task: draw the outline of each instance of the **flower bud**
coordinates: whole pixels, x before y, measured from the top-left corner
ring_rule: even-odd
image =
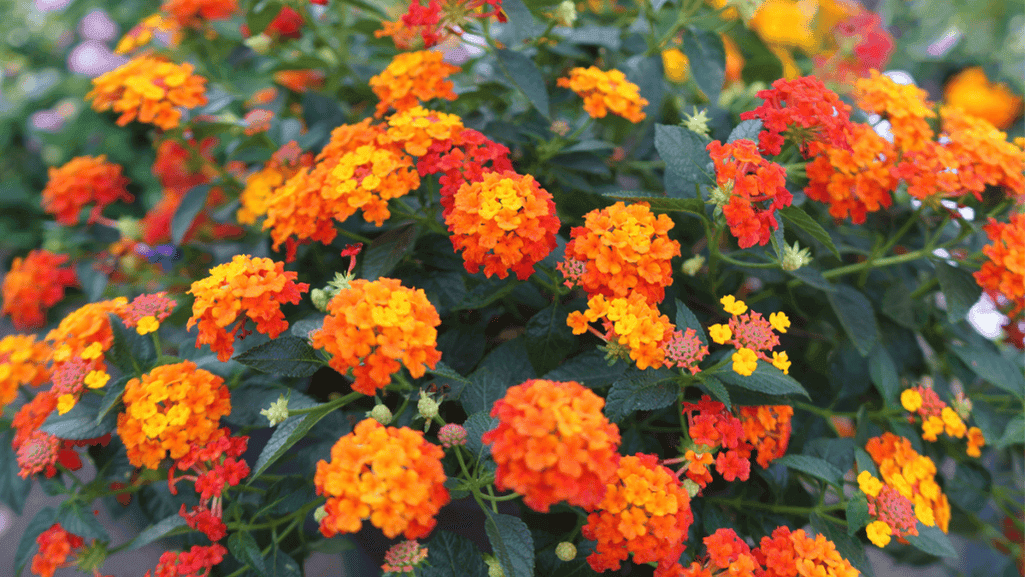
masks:
[[[142,236],[142,228],[140,224],[140,220],[128,217],[121,217],[116,222],[118,230],[122,237],[131,240],[139,240]]]
[[[704,265],[705,261],[704,257],[700,255],[696,255],[684,261],[681,267],[681,270],[685,275],[693,277],[699,272]]]
[[[455,446],[461,446],[466,445],[468,437],[467,431],[461,425],[450,423],[441,427],[438,433],[438,438],[443,447],[448,448]]]
[[[577,13],[575,3],[571,0],[564,0],[556,9],[553,15],[553,18],[559,25],[569,27],[573,26],[577,18]]]
[[[270,404],[268,408],[261,410],[260,413],[268,419],[271,427],[273,427],[284,421],[289,417],[288,402],[284,395],[280,395],[278,399]]]
[[[388,407],[382,404],[377,404],[372,410],[366,413],[366,415],[374,419],[382,425],[386,426],[391,422],[393,417],[392,413]]]
[[[497,558],[492,555],[485,555],[484,560],[488,567],[488,577],[504,577],[504,572]]]
[[[417,406],[420,416],[424,418],[425,420],[430,421],[438,415],[439,404],[433,399],[427,395],[421,394]]]
[[[310,297],[313,304],[320,312],[327,312],[327,305],[330,301],[332,297],[329,292],[322,289],[316,288],[310,291]]]
[[[705,135],[709,133],[710,129],[708,125],[709,119],[706,113],[706,108],[699,111],[694,106],[694,115],[683,112],[685,119],[682,123],[684,127],[698,134]]]
[[[735,183],[731,180],[723,184],[722,186],[712,189],[710,193],[710,201],[716,205],[717,211],[721,210],[722,206],[726,205],[729,201],[732,195],[732,191]]]
[[[328,514],[326,510],[326,505],[322,505],[315,510],[313,514],[314,519],[318,524],[322,522],[323,519],[327,517]]]
[[[687,492],[690,498],[693,498],[697,495],[701,488],[699,484],[688,478],[683,480],[682,485]]]
[[[268,35],[262,33],[243,40],[243,44],[259,54],[267,54],[269,51],[273,41]]]
[[[785,245],[781,265],[784,270],[791,272],[809,264],[813,260],[811,256],[808,248],[801,249],[796,241],[793,246]]]
[[[569,542],[562,542],[557,545],[555,552],[558,559],[565,562],[573,560],[576,556],[577,550],[574,544]]]

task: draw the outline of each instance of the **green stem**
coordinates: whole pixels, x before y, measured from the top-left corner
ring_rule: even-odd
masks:
[[[743,500],[739,498],[735,498],[729,499],[717,497],[706,497],[704,502],[723,504],[735,509],[757,509],[780,513],[803,514],[818,513],[824,517],[830,517],[822,513],[829,511],[844,510],[847,505],[838,503],[831,505],[820,505],[813,507],[804,507],[772,504],[755,501]],[[845,524],[845,522],[834,517],[833,520]]]
[[[773,269],[779,267],[779,263],[775,262],[761,263],[753,263],[740,261],[732,258],[725,254],[720,253],[719,256],[723,261],[734,265],[748,268],[765,269]]]
[[[364,396],[362,393],[356,392],[355,391],[346,395],[327,402],[327,403],[308,408],[289,410],[289,416],[293,416],[297,415],[310,413],[324,409],[334,410]]]

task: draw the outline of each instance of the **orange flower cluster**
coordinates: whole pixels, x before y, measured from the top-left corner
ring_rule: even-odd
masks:
[[[927,141],[931,140],[933,132],[926,119],[937,117],[931,103],[926,100],[927,93],[913,84],[900,84],[872,69],[869,77],[858,80],[855,86],[854,97],[859,107],[863,110],[885,116],[890,123],[895,145],[902,151],[912,151],[922,149]]]
[[[786,452],[792,431],[791,419],[793,415],[793,407],[786,405],[763,405],[761,406],[741,406],[739,417],[743,424],[746,440],[758,450],[757,463],[766,469],[773,460],[783,456]]]
[[[397,54],[386,68],[379,74],[370,79],[369,84],[379,101],[376,107],[375,116],[380,118],[390,109],[401,111],[415,106],[422,102],[438,98],[455,101],[456,95],[453,91],[453,83],[446,78],[452,74],[461,70],[460,67],[444,62],[444,53],[432,51],[416,51]]]
[[[205,21],[221,20],[230,18],[239,11],[238,0],[164,0],[160,10],[171,17],[181,26],[199,26]]]
[[[620,71],[615,69],[605,72],[594,66],[585,69],[580,67],[570,70],[568,77],[559,78],[556,83],[560,87],[569,88],[584,100],[584,108],[592,118],[604,118],[609,111],[634,123],[642,121],[647,115],[642,110],[649,102],[640,96],[639,87],[626,79],[625,75]]]
[[[430,111],[417,104],[399,111],[389,117],[386,135],[388,140],[397,145],[413,156],[425,156],[434,142],[448,141],[454,138],[464,130],[462,120],[456,115],[439,112]]]
[[[275,262],[268,258],[254,258],[248,255],[235,255],[232,261],[210,269],[210,275],[193,283],[188,292],[196,297],[192,309],[193,313],[187,324],[188,330],[198,323],[199,333],[196,347],[208,343],[222,362],[227,361],[234,350],[233,343],[235,334],[243,330],[247,317],[255,323],[257,331],[275,338],[289,326],[279,306],[286,303],[298,304],[302,293],[310,290],[307,283],[294,283],[298,273],[283,270],[283,263]],[[236,320],[241,312],[244,316],[232,331],[224,330]]]
[[[122,166],[106,162],[106,155],[101,155],[96,157],[83,156],[74,158],[59,168],[51,167],[48,172],[48,182],[42,193],[42,204],[44,211],[53,215],[58,223],[65,225],[76,225],[79,221],[79,214],[85,205],[95,203],[89,219],[91,221],[100,216],[105,207],[117,200],[132,201],[133,197],[125,188],[129,181],[122,174]]]
[[[12,261],[11,268],[4,277],[0,290],[3,302],[0,308],[0,315],[9,315],[16,330],[25,330],[43,327],[45,323],[45,310],[53,306],[64,297],[65,288],[77,285],[77,276],[73,268],[61,266],[67,263],[69,256],[62,254],[55,254],[42,249],[37,249],[30,252],[25,258],[17,257]]]
[[[786,174],[784,167],[762,157],[756,144],[752,140],[740,139],[724,145],[718,141],[713,141],[706,146],[713,162],[716,180],[719,187],[715,201],[721,207],[732,234],[737,238],[740,249],[757,245],[764,245],[769,242],[772,231],[779,227],[774,211],[791,205],[794,196],[785,188]]]
[[[983,228],[991,242],[982,249],[988,259],[974,275],[975,280],[995,302],[1000,303],[1005,300],[1010,303],[1010,309],[1007,313],[1011,318],[1015,317],[1025,309],[1025,248],[1025,214],[1013,214],[1008,223],[1000,223],[992,219]]]
[[[916,517],[926,526],[938,526],[942,531],[947,532],[950,518],[950,507],[948,499],[935,481],[936,465],[930,458],[920,455],[912,448],[909,440],[886,431],[883,435],[870,439],[865,448],[878,467],[883,482],[892,487],[901,495],[913,503]]]
[[[956,160],[957,164],[951,163],[950,168],[956,168],[959,184],[970,191],[979,199],[985,185],[1001,187],[1017,197],[1025,196],[1025,177],[1021,168],[1025,163],[1025,150],[1011,142],[1007,141],[1007,134],[997,129],[987,120],[973,116],[958,108],[945,105],[940,108],[941,126],[948,141],[942,145]]]
[[[689,495],[672,472],[658,463],[658,459],[655,455],[639,454],[621,458],[615,473],[597,510],[589,514],[587,523],[581,530],[585,538],[597,541],[596,551],[586,558],[592,569],[598,572],[619,569],[623,561],[633,554],[633,562],[639,564],[656,562],[655,577],[666,577],[679,574],[682,569],[679,562],[690,525],[693,521]]]
[[[958,412],[941,400],[933,389],[927,386],[918,386],[904,390],[900,396],[903,407],[911,413],[915,413],[920,418],[923,432],[922,436],[924,440],[935,442],[939,433],[944,432],[950,437],[959,438],[967,437],[968,443],[967,452],[969,456],[978,457],[982,455],[980,449],[985,443],[984,435],[978,427],[967,428]],[[970,408],[970,404],[962,395],[959,410]],[[915,418],[909,414],[909,422],[914,422]]]
[[[231,412],[230,394],[222,378],[198,367],[189,360],[178,363],[158,366],[140,378],[131,379],[126,385],[124,395],[125,412],[118,415],[117,430],[127,449],[127,455],[132,465],[156,470],[165,456],[177,459],[187,454],[193,444],[203,445],[218,431],[219,419]]]
[[[763,537],[758,548],[753,551],[759,564],[765,567],[764,577],[791,577],[797,575],[804,577],[856,577],[861,573],[839,554],[834,543],[821,534],[811,537],[802,528],[792,532],[787,526],[780,526],[769,536]]]
[[[828,147],[805,166],[809,182],[804,191],[810,199],[829,204],[829,214],[838,219],[849,216],[854,224],[865,223],[867,212],[873,212],[892,205],[892,192],[898,184],[898,178],[892,169],[897,159],[896,148],[869,126],[864,124],[852,124],[850,149],[837,147]]]
[[[178,107],[191,108],[206,104],[205,85],[206,79],[193,73],[193,66],[188,63],[179,65],[156,56],[142,55],[134,58],[127,63],[94,79],[94,87],[86,96],[86,100],[93,100],[92,107],[99,112],[112,109],[121,114],[117,121],[118,126],[123,126],[137,118],[140,122],[151,123],[164,130],[174,129],[179,125],[182,114]],[[216,4],[224,4],[219,0]]]
[[[452,234],[451,241],[456,252],[462,251],[466,270],[474,275],[483,266],[485,275],[506,278],[511,269],[521,281],[533,274],[535,264],[545,258],[556,246],[556,234],[560,225],[552,195],[541,188],[533,178],[508,171],[486,173],[479,181],[463,184],[454,195],[453,208],[444,219]]]
[[[360,209],[365,220],[380,226],[391,215],[387,205],[389,199],[403,196],[419,186],[420,181],[411,158],[394,147],[372,144],[363,146],[341,156],[329,175],[321,193],[327,201],[333,203],[335,210],[334,219],[343,221]]]
[[[169,47],[177,47],[181,40],[182,32],[178,22],[159,12],[149,16],[144,19],[121,38],[115,49],[116,54],[128,54],[147,45],[156,37],[164,37]]]
[[[986,120],[1000,130],[1006,130],[1022,112],[1023,100],[1021,96],[1014,93],[1004,83],[996,84],[990,82],[981,66],[965,68],[949,80],[944,88],[944,100],[947,105],[963,109],[967,114]]]
[[[749,309],[745,303],[736,299],[733,295],[726,295],[720,301],[726,312],[732,315],[728,325],[716,324],[709,327],[709,334],[712,340],[718,344],[731,344],[738,350],[733,356],[733,370],[739,374],[749,376],[756,370],[758,359],[770,362],[777,368],[787,374],[791,364],[786,352],[772,352],[771,359],[766,353],[779,344],[779,338],[776,332],[785,334],[791,323],[786,314],[782,312],[771,313],[767,321],[762,314],[752,310],[744,314]]]
[[[304,93],[310,90],[318,90],[324,85],[325,75],[322,71],[309,69],[299,69],[297,70],[282,70],[274,73],[273,78],[275,82],[297,93]]]
[[[370,396],[391,382],[391,376],[404,365],[415,379],[423,376],[427,368],[434,368],[442,355],[437,349],[437,328],[441,318],[422,290],[403,287],[398,279],[381,278],[374,281],[359,279],[352,282],[350,288],[338,292],[328,305],[328,315],[321,330],[312,334],[312,345],[331,354],[330,366],[340,373],[347,373],[351,368],[355,380],[352,386],[354,390]]]
[[[267,213],[269,199],[273,196],[277,189],[296,174],[303,168],[307,168],[313,166],[313,155],[309,153],[303,153],[295,141],[291,141],[275,152],[262,168],[247,177],[245,187],[239,197],[240,207],[237,212],[236,218],[240,224],[255,224],[256,220]]]
[[[74,562],[68,559],[76,554],[75,550],[84,546],[83,538],[66,531],[59,523],[55,523],[48,529],[40,534],[36,539],[38,551],[31,561],[30,571],[40,577],[53,577],[57,569],[70,566]]]
[[[53,359],[58,362],[83,355],[87,348],[92,346],[94,350],[98,349],[101,354],[96,358],[102,361],[102,353],[106,352],[113,345],[113,335],[108,315],[113,314],[120,316],[125,312],[128,306],[128,300],[124,297],[118,297],[114,299],[92,303],[88,303],[66,315],[56,328],[52,329],[46,336],[54,351]]]
[[[421,432],[405,428],[385,427],[370,417],[357,424],[353,432],[341,437],[331,449],[331,462],[319,460],[314,480],[318,495],[327,495],[326,515],[320,522],[320,530],[327,538],[342,533],[354,533],[360,530],[364,519],[368,519],[390,539],[402,534],[407,539],[418,539],[427,536],[435,525],[437,512],[451,500],[444,483],[446,479],[441,461],[445,451],[426,441]]]
[[[44,342],[37,342],[34,335],[20,335],[16,334],[6,336],[0,339],[0,411],[7,405],[14,401],[17,396],[19,387],[29,385],[37,388],[49,379],[49,372],[46,365],[51,353],[50,347]]]
[[[656,307],[647,301],[642,294],[635,292],[627,298],[615,298],[607,299],[601,293],[588,299],[588,309],[582,312],[578,311],[570,312],[566,322],[573,330],[573,334],[582,334],[588,330],[590,322],[595,322],[602,318],[606,333],[598,335],[608,342],[614,342],[626,348],[630,358],[635,361],[639,369],[643,370],[649,367],[658,368],[665,364],[665,344],[674,336],[675,328],[666,315],[661,315]]]
[[[602,501],[608,483],[616,471],[620,438],[618,427],[603,415],[604,400],[577,382],[558,382],[543,380],[529,380],[520,385],[510,387],[503,398],[496,401],[490,415],[499,419],[498,427],[483,434],[482,443],[493,445],[492,451],[497,467],[495,478],[496,487],[522,493],[526,505],[537,511],[548,512],[551,505],[562,502],[592,510]]]
[[[668,215],[653,215],[648,204],[643,202],[626,205],[621,201],[611,206],[586,213],[584,226],[571,229],[571,238],[566,247],[566,259],[585,262],[586,272],[579,277],[579,284],[590,295],[604,295],[610,297],[625,297],[637,293],[652,304],[664,300],[664,288],[672,284],[671,258],[681,255],[679,242],[669,239],[668,232],[675,225]]]

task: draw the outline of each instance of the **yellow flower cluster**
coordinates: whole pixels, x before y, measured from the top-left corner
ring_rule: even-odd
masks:
[[[206,78],[193,74],[193,66],[188,63],[179,65],[156,56],[145,55],[134,58],[123,65],[94,79],[94,88],[85,97],[94,101],[92,107],[99,112],[112,109],[121,114],[117,121],[118,125],[123,126],[136,119],[141,122],[150,123],[164,130],[169,130],[178,127],[182,114],[178,107],[191,108],[206,104],[205,87]]]
[[[628,348],[630,358],[635,361],[639,369],[643,370],[649,367],[658,368],[663,365],[665,358],[665,351],[662,344],[671,338],[675,328],[665,315],[660,315],[658,310],[649,304],[642,294],[635,292],[626,298],[607,298],[600,294],[589,298],[588,308],[585,312],[575,311],[569,314],[566,322],[573,330],[574,334],[582,334],[588,330],[588,323],[602,319],[610,330],[610,339]]]
[[[733,316],[728,325],[716,324],[709,327],[709,334],[713,341],[721,345],[729,343],[738,349],[731,357],[733,370],[739,374],[749,377],[757,368],[757,360],[761,359],[770,362],[777,368],[787,374],[791,364],[786,352],[773,351],[771,358],[765,353],[779,344],[779,339],[775,332],[786,333],[791,323],[786,314],[782,312],[771,313],[767,321],[759,312],[752,311],[746,314],[748,307],[743,301],[738,300],[732,295],[726,295],[720,301],[726,312]]]
[[[634,123],[642,121],[646,116],[642,109],[649,102],[640,96],[639,87],[626,79],[625,75],[620,71],[615,69],[605,72],[594,66],[587,68],[575,68],[571,70],[568,77],[558,78],[557,86],[568,88],[584,99],[584,108],[592,118],[604,118],[610,111]]]

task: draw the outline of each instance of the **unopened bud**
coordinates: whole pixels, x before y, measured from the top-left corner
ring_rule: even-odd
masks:
[[[577,18],[576,4],[571,0],[564,0],[556,9],[553,15],[553,18],[559,25],[569,27],[573,26]]]
[[[320,312],[327,312],[327,306],[332,297],[329,292],[318,288],[316,288],[310,291],[310,297],[313,304]]]
[[[315,510],[313,514],[314,519],[318,524],[322,522],[322,520],[328,516],[326,509],[326,505],[322,505]]]
[[[688,478],[683,480],[682,485],[687,492],[690,498],[693,498],[697,495],[701,488],[697,483],[692,480]]]
[[[267,35],[262,33],[249,37],[242,42],[248,47],[259,54],[267,54],[271,47],[273,40]]]
[[[684,127],[698,134],[707,135],[710,130],[708,125],[709,119],[706,113],[706,108],[698,112],[695,106],[694,109],[695,113],[693,115],[683,112],[685,119],[682,123]]]
[[[569,542],[562,542],[557,545],[555,552],[558,559],[565,562],[573,560],[576,556],[577,550],[574,544]]]
[[[131,240],[139,240],[142,236],[142,228],[139,221],[141,220],[127,217],[122,217],[117,220],[116,224],[119,232],[123,238]]]
[[[268,420],[271,427],[273,427],[284,421],[289,417],[288,402],[286,398],[282,395],[275,401],[271,403],[269,407],[260,411],[261,415],[265,416]]]
[[[499,562],[495,556],[491,555],[485,555],[484,560],[488,567],[488,577],[504,577],[504,572]]]
[[[439,403],[427,395],[422,394],[418,402],[417,406],[420,416],[429,421],[435,418],[438,414]]]
[[[781,265],[784,270],[792,272],[811,263],[812,259],[809,248],[801,249],[796,241],[792,247],[787,245],[784,247]]]
[[[381,424],[387,426],[391,422],[393,417],[392,413],[388,407],[382,404],[377,404],[372,410],[366,413],[366,415],[372,418]]]
[[[570,132],[571,128],[569,124],[564,120],[556,120],[551,124],[550,129],[552,132],[560,136],[565,136]]]
[[[715,204],[718,209],[727,204],[731,198],[734,185],[733,180],[725,182],[722,186],[711,189],[710,198],[711,202]]]
[[[705,258],[700,255],[696,255],[684,261],[681,267],[681,270],[685,275],[693,277],[701,270],[705,262]]]
[[[455,446],[459,446],[466,445],[468,438],[467,431],[461,425],[450,423],[441,427],[438,433],[438,438],[443,447],[448,448]]]

